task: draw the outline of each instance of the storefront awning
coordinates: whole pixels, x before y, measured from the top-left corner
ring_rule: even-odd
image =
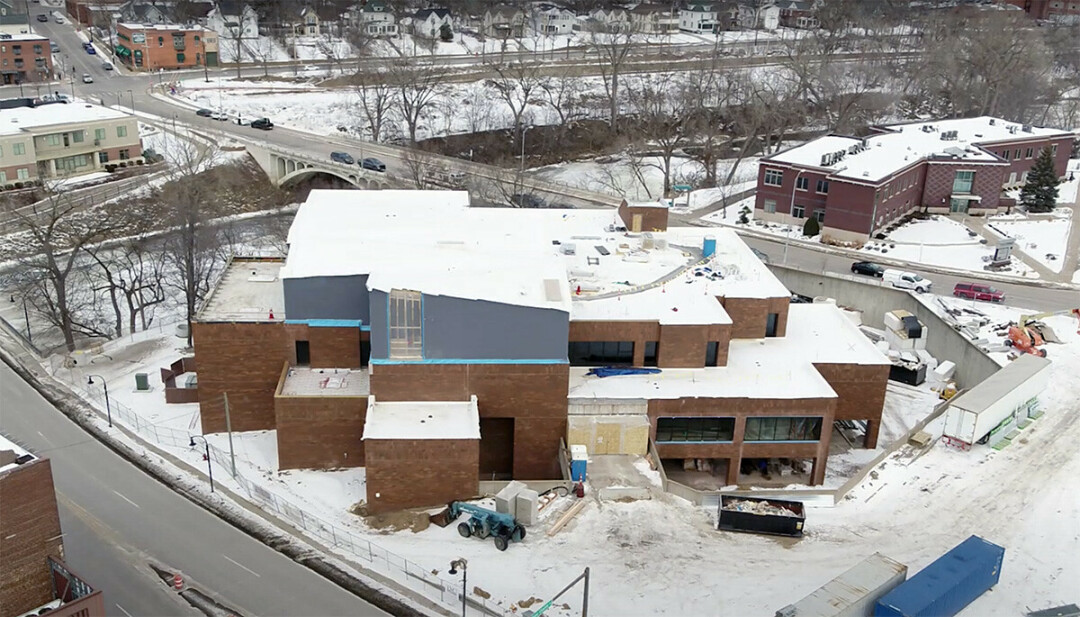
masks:
[[[125,47],[121,45],[117,45],[115,49],[116,54],[120,56],[130,56],[131,51]]]

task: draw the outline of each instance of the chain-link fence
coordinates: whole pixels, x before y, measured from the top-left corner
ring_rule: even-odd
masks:
[[[422,567],[308,511],[247,478],[239,466],[233,479],[241,488],[249,501],[302,529],[313,537],[352,558],[363,567],[377,573],[433,602],[455,610],[460,607],[462,589],[459,581],[442,578],[432,573],[431,568]],[[142,418],[123,403],[110,399],[108,404],[113,420],[158,445],[173,448],[190,448],[192,436],[202,434],[153,424]],[[473,610],[489,615],[503,615],[507,613],[492,601],[472,594],[468,599]],[[231,475],[231,461],[229,453],[211,444],[207,444],[212,463]],[[103,390],[87,388],[88,396],[105,406]],[[204,446],[199,442],[195,447],[201,450]]]

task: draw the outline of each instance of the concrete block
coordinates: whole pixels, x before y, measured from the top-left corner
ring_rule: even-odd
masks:
[[[520,481],[511,481],[507,486],[497,493],[495,499],[496,511],[505,514],[509,514],[516,517],[515,504],[515,496],[528,487]]]
[[[531,526],[535,524],[538,517],[539,505],[539,497],[537,491],[526,489],[518,493],[515,498],[516,513],[515,517],[518,522],[525,526]]]

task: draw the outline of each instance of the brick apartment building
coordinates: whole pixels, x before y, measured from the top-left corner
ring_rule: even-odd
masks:
[[[1022,9],[1031,17],[1035,19],[1055,22],[1067,25],[1080,24],[1080,0],[1004,0],[1007,2]]]
[[[112,15],[123,11],[125,2],[113,0],[65,0],[65,12],[81,25],[86,26],[109,27],[112,22]]]
[[[189,27],[165,24],[147,25],[118,23],[117,30],[116,54],[127,67],[137,70],[179,69],[216,66],[218,58],[217,35],[198,26]]]
[[[35,82],[51,81],[53,73],[53,63],[49,38],[32,34],[0,34],[0,82],[4,85]]]
[[[276,429],[280,469],[366,466],[369,512],[435,504],[476,495],[478,479],[559,479],[559,445],[569,432],[603,434],[615,424],[631,422],[645,428],[665,463],[681,469],[684,459],[717,459],[719,477],[728,484],[750,481],[741,471],[747,459],[800,459],[810,471],[794,481],[821,484],[834,420],[866,421],[865,446],[875,448],[890,363],[833,305],[789,305],[790,293],[730,229],[667,229],[666,208],[625,205],[618,211],[491,209],[470,207],[465,191],[313,191],[299,210],[288,236],[289,251],[286,260],[234,259],[193,323],[203,432],[225,431],[220,401],[227,392],[234,431]],[[608,453],[645,454],[646,440],[617,444],[599,437],[589,448]],[[656,373],[598,378],[588,373],[594,366],[656,367]]]
[[[15,617],[29,613],[36,614],[44,607],[50,607],[50,614],[59,617],[105,617],[104,596],[73,574],[63,563],[62,533],[55,495],[50,460],[36,457],[0,435],[0,557],[0,617]]]
[[[754,217],[764,220],[799,225],[810,215],[819,219],[824,239],[858,243],[898,218],[918,209],[936,213],[964,212],[995,213],[1014,204],[1002,195],[1002,190],[1021,186],[1042,149],[1052,149],[1058,175],[1064,177],[1075,136],[1069,132],[1017,124],[990,117],[981,117],[873,127],[873,133],[865,138],[830,135],[760,159]]]
[[[103,170],[114,164],[139,164],[142,160],[142,146],[135,117],[123,112],[85,103],[42,102],[34,99],[5,100],[0,108],[0,188],[47,178],[71,176]]]

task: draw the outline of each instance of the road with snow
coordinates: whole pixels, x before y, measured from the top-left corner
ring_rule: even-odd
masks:
[[[246,615],[348,615],[379,616],[387,614],[225,522],[161,484],[100,443],[52,406],[6,365],[0,362],[0,431],[34,453],[50,458],[62,516],[67,562],[92,585],[104,591],[109,615],[197,615],[158,580],[147,564],[151,562],[183,573],[189,584]]]

